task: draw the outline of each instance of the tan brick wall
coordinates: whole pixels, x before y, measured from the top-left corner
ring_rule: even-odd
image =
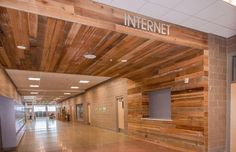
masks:
[[[87,124],[88,123],[88,119],[87,104],[90,103],[91,107],[91,125],[94,126],[107,129],[116,131],[117,129],[117,114],[116,109],[117,111],[116,98],[118,96],[123,96],[124,98],[125,106],[124,104],[125,112],[125,133],[127,130],[127,105],[126,103],[127,99],[127,95],[128,79],[120,78],[116,79],[111,80],[94,87],[90,89],[83,94],[77,97],[67,100],[62,103],[62,106],[69,107],[71,115],[73,121],[77,121],[76,116],[76,104],[78,104],[83,103],[84,111],[84,119],[83,123]],[[105,111],[101,111],[100,109],[105,107],[106,109]]]
[[[209,43],[209,92],[208,115],[208,146],[209,152],[223,152],[225,151],[226,143],[226,88],[227,78],[226,74],[227,70],[227,61],[226,44],[226,40],[227,39],[212,35],[209,35],[208,43]]]

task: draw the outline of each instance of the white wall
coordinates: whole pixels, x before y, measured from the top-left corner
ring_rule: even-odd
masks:
[[[17,143],[16,135],[15,120],[15,114],[14,105],[14,101],[8,98],[1,96],[0,97],[0,111],[1,123],[2,135],[2,139],[3,149],[12,148],[16,147]]]

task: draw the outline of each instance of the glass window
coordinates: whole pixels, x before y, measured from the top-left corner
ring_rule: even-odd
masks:
[[[56,110],[56,106],[54,105],[49,105],[51,106],[47,106],[47,108],[49,112],[55,112]]]
[[[46,110],[46,106],[40,105],[35,105],[34,108],[34,112],[45,112]]]

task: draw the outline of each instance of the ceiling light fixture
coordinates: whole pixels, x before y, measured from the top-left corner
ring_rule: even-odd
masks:
[[[228,3],[232,5],[236,6],[236,0],[222,0],[225,1],[227,3]]]
[[[124,63],[128,61],[124,59],[120,61]]]
[[[80,80],[79,83],[89,83],[91,81],[85,80]]]
[[[35,81],[40,81],[40,78],[29,77],[28,80]]]
[[[77,86],[71,86],[71,89],[79,89],[79,87]]]
[[[86,54],[83,56],[87,59],[95,59],[96,57],[96,55],[87,53],[88,54]]]
[[[27,48],[24,46],[18,45],[17,48],[20,49],[25,50]]]
[[[64,95],[70,95],[72,93],[64,93]]]
[[[38,85],[30,85],[30,87],[34,88],[38,88],[40,86]]]
[[[35,95],[40,94],[37,92],[30,92],[30,94]]]

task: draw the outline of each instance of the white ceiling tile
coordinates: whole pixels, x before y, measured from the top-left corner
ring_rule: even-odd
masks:
[[[198,13],[195,15],[198,17],[211,21],[222,16],[226,10],[227,11],[230,7],[231,8],[229,5],[224,2],[220,0],[221,1],[218,1],[212,5]]]
[[[193,15],[197,13],[203,9],[207,7],[211,4],[215,2],[217,0],[184,0],[173,8],[176,10],[184,13],[185,13],[189,15]]]
[[[217,24],[220,25],[224,26],[231,29],[236,30],[236,7],[232,6],[233,5],[229,5],[226,3],[219,2],[222,4],[220,5],[224,5],[225,9],[222,13],[223,15],[219,17],[212,19],[207,19],[210,20],[212,22]]]
[[[215,34],[220,36],[225,37],[227,38],[232,36],[236,34],[236,31],[232,30],[226,28],[212,23],[209,23],[207,24],[202,27],[200,27],[201,31],[203,31],[207,33],[210,33]]]
[[[222,29],[224,30],[220,30],[214,31],[214,34],[217,35],[227,38],[229,38],[235,35],[236,35],[236,31],[231,30],[227,29]]]
[[[149,2],[157,4],[168,8],[171,8],[175,6],[183,0],[146,0]]]
[[[190,17],[190,18],[183,22],[181,25],[191,28],[195,29],[199,29],[198,28],[203,26],[207,24],[208,22],[205,21],[201,19],[194,17]]]
[[[189,18],[189,16],[179,12],[175,11],[170,11],[170,12],[163,16],[162,19],[165,21],[177,24],[181,24],[181,23]]]
[[[135,0],[135,2],[132,0],[113,0],[111,3],[112,5],[119,8],[124,9],[135,12],[139,11],[137,10],[139,9],[147,2],[143,0]]]
[[[95,0],[95,1],[107,4],[116,7],[139,13],[144,15],[176,24],[177,24],[191,28],[201,31],[227,37],[231,36],[236,34],[236,7],[233,6],[226,3],[222,0],[135,0],[137,1],[131,0]]]
[[[214,20],[211,21],[214,23],[220,25],[233,30],[236,30],[236,12],[235,14],[231,14],[225,15],[221,17],[217,18]],[[231,16],[233,17],[230,17]]]
[[[144,15],[159,19],[161,19],[161,17],[165,14],[169,12],[169,9],[162,7],[161,6],[149,3],[146,4],[140,9],[138,13],[140,13]]]

